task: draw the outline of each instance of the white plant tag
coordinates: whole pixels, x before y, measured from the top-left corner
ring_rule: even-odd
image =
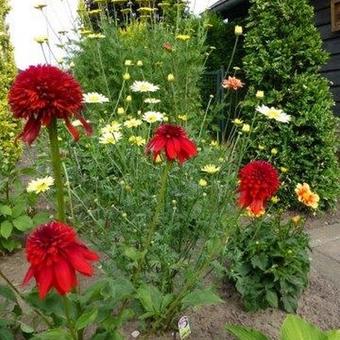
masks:
[[[181,340],[187,338],[191,333],[190,325],[189,322],[189,318],[186,316],[184,316],[179,319],[178,324],[179,335]]]

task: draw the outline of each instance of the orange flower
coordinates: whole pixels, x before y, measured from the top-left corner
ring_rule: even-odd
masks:
[[[295,191],[297,195],[298,200],[307,206],[313,208],[313,209],[317,209],[320,198],[317,194],[311,191],[310,186],[306,183],[300,184],[302,183],[298,183],[295,189]]]
[[[244,86],[244,83],[241,82],[241,80],[235,77],[233,77],[229,76],[228,79],[224,79],[222,83],[222,87],[227,89],[231,89],[235,91],[236,91]]]

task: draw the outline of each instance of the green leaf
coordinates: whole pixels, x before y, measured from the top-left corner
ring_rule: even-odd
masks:
[[[4,285],[0,285],[0,296],[1,296],[5,298],[10,301],[15,302],[17,301],[16,296],[14,293],[8,286]]]
[[[39,213],[33,216],[33,223],[34,225],[38,225],[48,222],[50,218],[49,219],[49,214],[44,212],[43,213]]]
[[[32,338],[34,340],[72,340],[72,337],[68,331],[64,329],[60,328],[54,328],[56,329],[51,329],[45,332],[41,333],[37,335]]]
[[[12,213],[12,209],[9,206],[5,205],[0,205],[0,214],[4,216],[8,215],[9,217]]]
[[[25,201],[20,201],[22,202],[17,202],[14,206],[12,210],[12,217],[15,218],[19,217],[19,216],[24,214],[27,208],[27,205]]]
[[[11,235],[13,228],[13,227],[12,223],[6,220],[2,222],[0,228],[0,232],[1,236],[3,236],[6,240]]]
[[[281,330],[281,340],[326,340],[327,338],[325,334],[321,330],[315,326],[308,323],[301,318],[295,315],[288,315],[283,324]]]
[[[223,302],[223,300],[209,289],[197,289],[192,292],[188,294],[183,298],[182,302],[183,304],[183,308],[194,306],[210,304],[215,304]]]
[[[21,231],[25,231],[29,230],[33,227],[33,223],[32,219],[28,216],[27,215],[23,215],[13,220],[13,225],[14,223],[15,228]]]
[[[14,340],[13,334],[6,328],[0,328],[0,330],[1,340]]]
[[[137,296],[145,310],[149,312],[153,312],[155,314],[160,314],[161,311],[162,295],[158,288],[154,286],[144,284],[139,288],[137,292]]]
[[[271,290],[267,290],[266,293],[266,299],[271,307],[276,308],[278,308],[278,297],[276,292]]]
[[[131,259],[131,260],[136,261],[140,259],[144,256],[145,253],[143,252],[138,251],[136,248],[132,247],[126,247],[124,251],[125,256],[126,256]]]
[[[76,321],[75,326],[76,330],[80,330],[86,327],[90,324],[94,322],[98,314],[98,310],[96,309],[89,311],[83,313]]]
[[[332,330],[327,332],[326,333],[326,339],[329,340],[339,340],[340,338],[340,330]]]
[[[23,333],[27,333],[29,334],[34,332],[34,329],[30,326],[24,323],[19,321],[20,325],[20,327]]]
[[[268,258],[265,254],[261,253],[263,254],[256,255],[251,258],[251,262],[254,268],[258,268],[257,267],[264,271],[265,270],[266,270],[268,263]]]
[[[247,327],[235,325],[227,325],[226,324],[225,329],[233,335],[239,340],[269,340],[264,334],[256,330]]]

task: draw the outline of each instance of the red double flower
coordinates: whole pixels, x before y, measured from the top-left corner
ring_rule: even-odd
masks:
[[[249,163],[242,168],[239,172],[239,188],[238,190],[240,194],[238,202],[242,208],[247,208],[256,216],[260,215],[264,212],[267,201],[278,191],[280,184],[278,172],[268,161],[257,160]]]
[[[43,299],[52,288],[55,288],[59,294],[63,295],[71,291],[77,284],[76,271],[84,275],[89,276],[93,276],[93,269],[90,262],[99,260],[99,256],[77,239],[75,230],[71,227],[58,221],[54,221],[41,225],[34,230],[29,236],[26,243],[26,256],[30,266],[22,283],[26,284],[34,277],[36,281],[39,292],[39,296]]]
[[[181,126],[169,124],[163,124],[157,128],[153,137],[149,142],[146,147],[146,153],[152,153],[155,160],[160,153],[163,151],[168,161],[172,161],[177,160],[181,165],[187,160],[197,155],[197,148],[194,142],[189,139],[185,130]]]
[[[8,96],[9,103],[14,117],[25,119],[26,123],[23,130],[18,137],[22,137],[23,141],[29,144],[33,143],[39,134],[42,125],[49,126],[53,118],[63,119],[69,131],[75,140],[79,140],[79,133],[75,127],[71,123],[70,118],[74,117],[81,122],[87,134],[93,133],[91,127],[80,113],[83,106],[83,100],[82,91],[80,85],[70,74],[63,71],[56,67],[48,65],[39,65],[35,66],[31,66],[23,72],[19,73],[10,89]]]

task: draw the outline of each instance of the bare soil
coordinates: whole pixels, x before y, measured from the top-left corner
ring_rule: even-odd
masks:
[[[225,285],[220,290],[220,294],[225,302],[217,305],[203,307],[197,310],[191,310],[186,314],[189,316],[192,332],[191,339],[200,340],[205,340],[232,339],[224,329],[224,324],[240,324],[255,328],[264,332],[272,339],[278,339],[279,329],[286,314],[280,310],[270,309],[253,313],[249,313],[244,310],[239,296],[235,290],[229,285]],[[325,330],[328,329],[340,328],[340,308],[339,289],[329,282],[312,268],[310,276],[310,282],[309,286],[305,291],[299,302],[298,314]],[[0,268],[12,281],[21,290],[21,283],[27,268],[27,264],[22,250],[10,256],[0,258]],[[130,333],[135,330],[135,324],[130,324],[128,327],[127,339],[133,339]],[[169,340],[175,338],[170,334],[167,336],[152,338],[155,339]],[[82,280],[81,285],[88,285],[88,280]]]

